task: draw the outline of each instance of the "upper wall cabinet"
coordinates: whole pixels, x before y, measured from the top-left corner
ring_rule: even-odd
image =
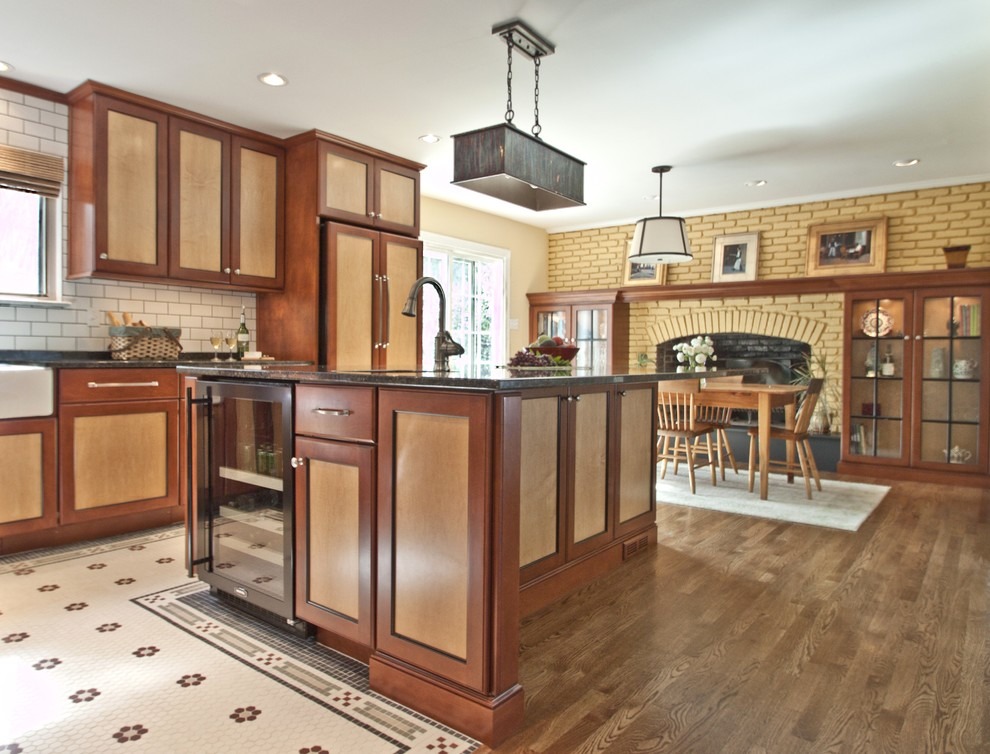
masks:
[[[319,147],[319,213],[324,217],[412,236],[419,236],[419,171],[364,153],[321,140]]]
[[[159,282],[170,280],[190,285],[251,290],[281,289],[284,278],[284,152],[278,141],[89,82],[71,93],[69,278],[98,277]]]

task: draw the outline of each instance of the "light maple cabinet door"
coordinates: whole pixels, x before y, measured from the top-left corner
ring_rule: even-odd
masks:
[[[380,237],[378,264],[381,285],[376,293],[386,298],[375,310],[381,319],[382,341],[378,356],[378,368],[416,369],[420,361],[421,345],[421,333],[424,327],[421,316],[408,317],[400,313],[412,286],[421,275],[423,245],[421,241],[400,236],[382,233]],[[424,329],[433,336],[434,323],[427,323]]]
[[[258,289],[281,289],[284,284],[284,224],[282,219],[284,210],[284,152],[281,148],[235,136],[231,146],[231,180],[230,195],[231,283],[238,286],[248,286]]]
[[[167,178],[167,153],[168,133],[167,116],[155,110],[97,95],[93,98],[92,147],[91,155],[94,183],[83,187],[81,194],[93,196],[92,213],[95,217],[95,248],[89,249],[94,258],[83,263],[100,272],[161,277],[167,273],[167,219],[168,213]],[[81,226],[86,226],[88,211],[74,213],[73,221],[79,220]],[[85,247],[80,252],[87,255]]]
[[[57,526],[56,418],[41,418],[0,421],[0,475],[0,537],[24,533]]]
[[[296,611],[299,616],[314,625],[370,649],[373,641],[372,582],[374,466],[375,450],[373,446],[296,437],[295,457],[303,462],[296,464]]]

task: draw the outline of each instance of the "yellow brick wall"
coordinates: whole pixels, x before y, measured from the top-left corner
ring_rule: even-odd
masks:
[[[809,225],[881,216],[888,218],[886,271],[896,272],[944,269],[942,246],[965,244],[972,246],[967,265],[973,267],[990,267],[990,183],[970,184],[686,218],[688,233],[696,256],[693,263],[668,267],[667,284],[685,284],[710,281],[715,237],[726,234],[760,232],[758,279],[779,279],[805,275]],[[551,290],[576,290],[621,287],[624,259],[634,225],[625,225],[555,234],[549,237],[548,284]]]
[[[889,272],[919,271],[945,269],[942,246],[971,244],[967,267],[990,267],[990,183],[971,184],[685,218],[695,257],[694,263],[667,267],[667,284],[676,285],[711,282],[714,242],[717,235],[759,232],[758,280],[793,278],[805,276],[809,225],[882,216],[888,217],[886,267]],[[671,321],[698,310],[751,309],[803,317],[824,323],[824,329],[812,348],[828,365],[836,425],[840,404],[844,299],[842,293],[817,293],[813,294],[693,299],[636,303],[630,306],[630,365],[635,364],[639,353],[655,357],[655,323]],[[625,255],[634,227],[629,225],[553,234],[549,238],[548,277],[550,289],[560,291],[621,287]]]

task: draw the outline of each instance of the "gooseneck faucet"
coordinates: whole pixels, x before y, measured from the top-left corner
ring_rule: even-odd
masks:
[[[426,284],[432,285],[437,291],[439,298],[439,314],[438,333],[435,338],[434,372],[449,372],[448,360],[450,356],[456,356],[464,353],[464,347],[454,341],[445,326],[445,312],[446,306],[445,295],[439,282],[431,277],[421,277],[414,282],[402,310],[404,316],[416,317],[416,302],[421,289]]]

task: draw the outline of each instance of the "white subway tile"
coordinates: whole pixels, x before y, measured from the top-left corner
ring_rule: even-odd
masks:
[[[26,104],[16,103],[12,103],[8,109],[8,114],[26,121],[38,122],[40,119],[40,112],[37,107],[32,107]]]

